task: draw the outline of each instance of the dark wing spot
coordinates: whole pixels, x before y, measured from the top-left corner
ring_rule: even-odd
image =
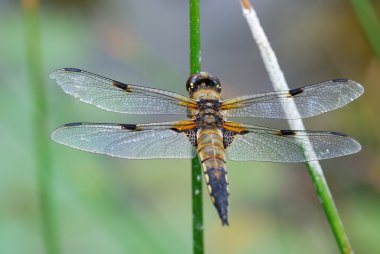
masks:
[[[304,89],[305,88],[298,88],[290,90],[289,89],[289,93],[292,97],[293,96],[303,93]]]
[[[65,68],[62,70],[66,71],[71,72],[82,72],[82,70],[75,68]]]
[[[130,92],[129,86],[126,84],[116,81],[112,81],[114,86],[115,86],[128,92]]]
[[[279,133],[279,135],[285,136],[289,136],[296,135],[296,132],[292,130],[280,130]]]
[[[246,130],[244,130],[238,133],[241,135],[244,135],[250,132]]]
[[[335,132],[330,132],[331,134],[343,137],[347,137],[347,135],[343,133]]]
[[[347,82],[348,80],[349,79],[341,78],[337,78],[339,79],[334,79],[331,81],[336,82]]]
[[[63,127],[68,127],[79,126],[83,124],[84,123],[77,122],[75,123],[68,123],[63,125]]]
[[[135,124],[120,124],[121,128],[124,129],[135,131],[138,130],[137,127],[137,125]]]

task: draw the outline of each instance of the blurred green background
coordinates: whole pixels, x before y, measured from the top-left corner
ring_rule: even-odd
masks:
[[[188,1],[138,0],[120,1],[41,1],[39,21],[41,39],[37,47],[41,48],[43,82],[47,103],[46,111],[39,112],[35,102],[43,100],[30,83],[28,69],[33,69],[27,59],[28,29],[33,25],[22,10],[32,1],[19,1],[1,0],[0,5],[0,149],[1,158],[0,185],[0,253],[45,253],[42,224],[53,222],[57,238],[57,246],[61,253],[192,253],[191,229],[190,160],[155,160],[143,161],[118,159],[87,153],[50,142],[50,132],[59,125],[75,121],[134,123],[177,119],[169,116],[130,116],[107,112],[82,103],[67,95],[49,78],[49,73],[58,68],[75,67],[126,82],[165,89],[186,95],[185,82],[188,76]],[[252,0],[291,87],[295,88],[303,85],[340,77],[350,78],[362,84],[367,90],[362,97],[342,109],[305,121],[307,129],[340,131],[349,134],[361,142],[363,149],[359,154],[321,162],[348,235],[356,253],[380,253],[380,161],[379,157],[380,123],[380,59],[375,56],[380,46],[378,25],[366,29],[361,25],[379,21],[380,2],[331,0],[306,1],[296,0],[270,1]],[[338,253],[338,249],[304,164],[283,164],[252,162],[228,162],[231,198],[230,215],[230,227],[222,227],[208,196],[204,191],[205,243],[206,253]],[[201,1],[202,62],[203,70],[212,72],[222,80],[224,98],[243,94],[271,91],[272,87],[262,63],[260,56],[241,11],[239,1],[220,0],[216,1]],[[41,138],[47,140],[51,150],[51,166],[45,178],[39,177],[33,124],[37,117],[49,126]],[[41,210],[39,190],[41,186],[42,178],[46,194],[51,197],[54,217],[48,220]],[[279,128],[286,127],[286,122],[244,118],[244,122]],[[370,3],[372,15],[364,14],[360,22],[356,13],[364,10],[352,2]],[[28,59],[31,65],[38,64],[38,59]],[[41,159],[49,160],[48,149]],[[38,58],[38,52],[32,51],[32,57]]]

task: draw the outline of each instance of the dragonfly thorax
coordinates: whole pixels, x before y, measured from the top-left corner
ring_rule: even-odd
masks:
[[[200,99],[198,102],[198,113],[195,114],[195,120],[196,124],[198,127],[209,128],[222,127],[224,122],[224,118],[222,114],[220,112],[220,101],[218,100],[212,100]]]

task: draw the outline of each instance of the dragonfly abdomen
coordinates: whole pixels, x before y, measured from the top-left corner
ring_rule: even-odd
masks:
[[[222,132],[216,128],[210,129],[200,129],[197,134],[197,149],[204,173],[205,179],[211,199],[217,210],[223,225],[228,225],[228,188],[227,171],[226,166]]]

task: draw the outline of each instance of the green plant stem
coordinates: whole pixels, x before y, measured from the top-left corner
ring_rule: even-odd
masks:
[[[25,27],[26,57],[32,103],[32,125],[36,163],[38,182],[39,200],[41,212],[41,223],[43,234],[44,245],[46,253],[56,254],[60,252],[53,210],[52,199],[52,173],[51,152],[49,146],[50,139],[49,135],[49,131],[47,127],[46,115],[47,115],[41,56],[41,45],[39,25],[39,4],[38,0],[23,0],[22,3],[24,27]]]
[[[328,186],[324,176],[319,166],[314,165],[313,162],[306,162],[309,174],[311,177],[318,196],[327,218],[334,235],[339,248],[342,254],[352,254],[354,253],[344,228],[337,209]]]
[[[350,0],[352,6],[355,11],[368,40],[374,51],[378,60],[380,61],[380,23],[375,11],[372,6],[370,0]]]
[[[203,221],[202,178],[203,177],[200,163],[198,157],[192,158],[192,206],[193,238],[193,254],[200,254],[204,253]],[[199,0],[189,0],[190,6],[190,66],[190,73],[193,74],[201,72],[201,58],[200,35],[200,5]]]
[[[192,74],[199,73],[201,70],[201,58],[200,25],[200,9],[199,0],[190,0],[190,73]]]

